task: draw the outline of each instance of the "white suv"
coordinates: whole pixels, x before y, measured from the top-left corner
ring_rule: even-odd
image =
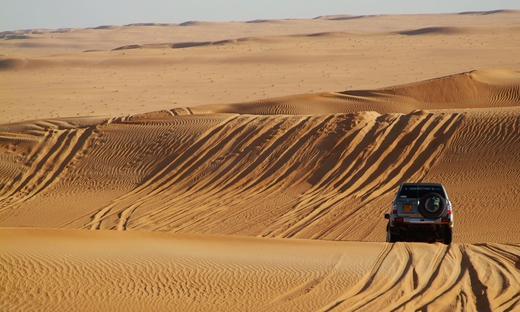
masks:
[[[393,201],[391,213],[384,215],[388,221],[386,242],[410,241],[433,242],[442,242],[445,244],[451,244],[454,224],[452,205],[442,184],[438,183],[402,183],[398,189],[395,200]]]

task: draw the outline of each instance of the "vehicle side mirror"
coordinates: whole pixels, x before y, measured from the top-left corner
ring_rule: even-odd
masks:
[[[390,214],[388,213],[387,212],[384,216],[385,219],[390,219]]]

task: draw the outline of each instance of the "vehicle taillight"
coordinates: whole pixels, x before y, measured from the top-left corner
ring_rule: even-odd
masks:
[[[393,209],[392,212],[393,214],[397,214],[397,209]]]
[[[402,217],[397,217],[399,218],[395,218],[395,222],[403,222],[404,221]]]
[[[451,202],[449,201],[447,201],[447,205],[446,210],[447,210],[447,214],[450,215],[452,214],[452,210],[451,207],[452,209]]]
[[[442,217],[441,222],[450,222],[450,219],[448,218],[443,218]]]

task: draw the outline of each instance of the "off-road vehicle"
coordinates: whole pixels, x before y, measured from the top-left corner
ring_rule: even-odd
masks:
[[[386,242],[410,241],[431,242],[441,242],[445,244],[451,244],[454,224],[452,206],[444,187],[439,183],[404,183],[399,186],[395,199],[392,203],[392,208],[391,213],[384,215],[388,221]]]

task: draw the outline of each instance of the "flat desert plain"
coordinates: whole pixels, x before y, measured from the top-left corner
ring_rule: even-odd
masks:
[[[434,15],[324,16],[306,20],[257,20],[249,22],[109,25],[85,29],[35,29],[0,33],[0,310],[93,311],[513,311],[520,311],[520,11],[500,11]],[[419,243],[385,243],[386,214],[399,184],[406,181],[440,182],[445,185],[454,207],[454,241],[451,245]]]

